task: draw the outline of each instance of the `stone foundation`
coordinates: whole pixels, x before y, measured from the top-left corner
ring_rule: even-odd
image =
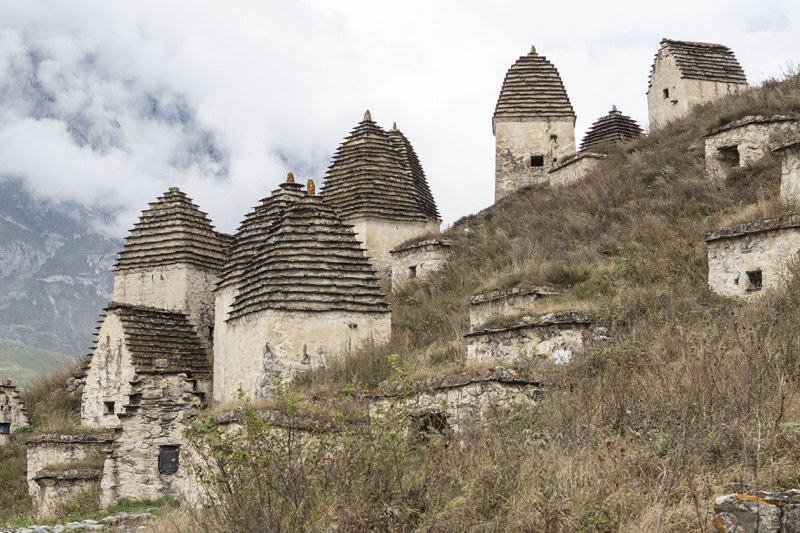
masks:
[[[604,159],[608,156],[600,154],[586,152],[578,154],[559,163],[549,170],[547,176],[551,186],[564,186],[580,181],[589,173],[598,166],[600,160]]]
[[[731,494],[717,498],[715,502],[715,513],[713,521],[715,529],[720,533],[800,533],[800,491],[794,490],[781,492],[758,492],[753,495],[737,494]]]
[[[772,151],[782,154],[781,200],[785,205],[791,209],[796,209],[800,208],[800,138],[787,143]]]
[[[396,248],[390,252],[392,259],[392,272],[391,276],[393,292],[399,292],[411,279],[423,279],[442,268],[449,255],[452,242],[441,240],[428,240]]]
[[[481,364],[521,365],[528,361],[545,358],[557,364],[569,362],[575,355],[583,352],[584,338],[591,322],[588,317],[575,312],[551,313],[510,327],[494,329],[486,329],[468,333],[464,336],[467,342],[467,360]]]
[[[476,331],[491,321],[507,317],[518,317],[527,314],[537,314],[537,308],[541,299],[560,294],[553,289],[548,287],[531,285],[521,287],[495,291],[471,297],[468,303],[470,322],[470,332]]]
[[[22,427],[27,426],[28,422],[24,406],[15,387],[12,384],[11,380],[3,379],[0,382],[0,446],[7,444],[10,440],[10,434]]]
[[[708,179],[718,184],[723,184],[732,168],[745,167],[756,162],[797,132],[797,117],[780,115],[771,116],[749,116],[725,125],[706,135],[705,146],[705,174]]]
[[[497,367],[447,376],[437,376],[426,380],[405,385],[397,383],[381,385],[367,397],[373,402],[370,408],[370,417],[379,416],[391,409],[408,410],[417,421],[439,431],[461,433],[469,423],[481,423],[496,417],[507,418],[518,410],[535,405],[541,392],[543,380],[541,376],[528,374],[516,370]]]

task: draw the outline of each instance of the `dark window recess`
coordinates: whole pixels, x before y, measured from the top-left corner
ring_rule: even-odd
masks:
[[[448,440],[452,433],[445,414],[441,412],[433,412],[429,411],[412,415],[415,430],[411,436],[413,441],[419,444],[429,444],[431,440],[438,437]]]
[[[663,95],[664,99],[668,99],[669,97],[669,90],[670,89],[667,88],[663,89]]]
[[[105,401],[104,404],[104,413],[107,414],[114,414],[115,412],[115,402],[111,401]]]
[[[544,156],[540,155],[532,155],[531,157],[530,166],[533,167],[540,167],[544,166]]]
[[[747,291],[757,291],[762,289],[762,270],[756,270],[747,272],[748,284]]]
[[[415,266],[411,266],[410,265],[408,274],[409,278],[416,278],[417,276],[417,267]]]
[[[553,141],[557,141],[557,135],[553,134],[550,135],[550,140]]]
[[[158,464],[158,469],[160,474],[173,474],[177,472],[178,468],[179,446],[171,445],[160,446],[160,450]]]
[[[10,423],[0,423],[0,434],[10,434]]]
[[[214,327],[209,327],[208,330],[208,335],[210,340],[213,341],[214,337]]]
[[[740,155],[738,150],[738,146],[730,146],[718,149],[719,155],[719,160],[722,165],[725,169],[728,169],[740,166]]]

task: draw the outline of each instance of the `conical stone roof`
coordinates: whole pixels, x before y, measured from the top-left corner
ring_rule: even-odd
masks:
[[[735,84],[747,84],[747,79],[742,68],[731,49],[726,46],[717,44],[681,41],[662,39],[661,44],[661,49],[668,48],[670,53],[674,56],[677,65],[683,78]],[[652,71],[655,67],[655,62],[651,71],[650,86],[652,88]]]
[[[358,217],[375,217],[396,220],[422,221],[439,220],[439,214],[419,159],[407,138],[397,129],[387,132],[371,120],[371,116],[367,110],[364,120],[358,124],[337,150],[328,171],[321,193],[325,202],[336,207],[343,219]]]
[[[510,67],[505,77],[493,117],[493,125],[499,121],[522,121],[540,118],[553,118],[562,117],[576,119],[575,114],[560,76],[556,68],[543,56],[538,55],[533,47],[528,55],[520,57],[516,63]]]
[[[179,263],[190,264],[206,269],[217,271],[223,266],[229,237],[215,232],[209,218],[187,196],[176,187],[171,187],[165,194],[144,211],[128,237],[115,267],[116,271],[143,269]]]
[[[627,141],[638,137],[642,135],[643,131],[636,121],[620,112],[614,106],[610,112],[605,116],[600,118],[590,127],[581,143],[580,151],[590,151],[595,148],[604,145]]]
[[[342,223],[335,209],[317,196],[303,195],[285,209],[242,272],[240,289],[233,303],[229,320],[267,309],[275,309],[297,311],[327,311],[336,310],[362,312],[388,312],[389,308],[379,287],[379,278],[356,238],[351,226]]]

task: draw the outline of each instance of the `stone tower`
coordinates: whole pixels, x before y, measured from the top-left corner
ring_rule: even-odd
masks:
[[[734,93],[747,87],[747,78],[732,50],[723,45],[662,39],[660,48],[655,57],[650,76],[647,94],[650,129],[661,126],[674,119],[686,115],[694,105]]]
[[[438,233],[441,222],[438,210],[419,160],[410,142],[396,126],[388,132],[374,123],[368,110],[363,119],[337,149],[330,166],[322,190],[324,202],[336,208],[343,222],[353,225],[358,239],[366,250],[381,276],[388,278],[391,270],[391,250],[406,241],[426,234]]]
[[[216,232],[207,216],[179,188],[173,187],[143,212],[128,237],[114,270],[115,278],[113,300],[118,303],[162,309],[186,313],[206,346],[210,346],[213,336],[214,314],[214,300],[213,291],[223,264],[230,237]]]
[[[634,139],[643,135],[643,131],[636,121],[618,111],[615,105],[607,115],[600,118],[590,127],[581,143],[580,152],[598,152],[603,153],[604,147],[615,143],[628,141]]]
[[[379,279],[350,225],[343,224],[336,209],[320,197],[307,194],[298,183],[287,182],[247,215],[237,233],[217,291],[217,326],[214,345],[214,397],[217,401],[236,400],[240,390],[248,399],[270,396],[275,381],[287,381],[297,374],[328,364],[344,352],[356,348],[369,339],[379,343],[388,340],[391,332],[391,313],[379,286]]]
[[[543,56],[538,55],[533,46],[529,54],[522,57],[507,71],[493,117],[493,130],[496,140],[496,166],[495,201],[518,189],[547,180],[547,172],[558,160],[575,153],[575,137],[574,128],[576,116],[557,69]]]

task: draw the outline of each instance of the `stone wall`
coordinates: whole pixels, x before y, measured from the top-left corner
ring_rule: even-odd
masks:
[[[773,149],[795,134],[797,130],[796,117],[786,116],[749,116],[726,125],[706,135],[705,146],[705,174],[708,179],[718,184],[724,183],[731,169],[750,165],[761,159]]]
[[[213,335],[215,305],[213,291],[218,280],[217,276],[212,272],[188,264],[178,264],[143,270],[124,270],[115,272],[113,300],[117,302],[182,312],[186,313],[206,346],[210,346]]]
[[[121,424],[116,432],[114,441],[107,451],[101,486],[102,490],[101,505],[104,509],[122,498],[155,500],[171,496],[194,502],[198,497],[195,479],[186,464],[186,442],[183,436],[184,426],[184,414],[193,412],[201,403],[203,395],[197,391],[196,383],[184,372],[152,372],[139,372],[133,381],[130,403],[120,416]],[[159,467],[159,457],[163,446],[175,446],[178,450],[177,473],[162,473]]]
[[[525,286],[523,287],[501,290],[475,296],[470,299],[468,304],[470,320],[470,332],[474,332],[491,321],[507,317],[518,317],[528,314],[536,314],[541,299],[559,294],[551,288],[542,286]]]
[[[117,413],[121,412],[123,405],[127,403],[131,390],[130,381],[135,377],[135,370],[131,355],[126,346],[121,319],[111,311],[106,316],[97,334],[97,342],[92,355],[92,359],[85,378],[81,404],[81,426],[92,428],[114,428],[119,426],[119,419]],[[111,411],[109,402],[113,402],[113,411]]]
[[[528,374],[512,369],[497,367],[468,372],[458,375],[438,376],[422,381],[409,384],[383,384],[367,396],[371,401],[370,416],[380,416],[393,408],[408,411],[422,423],[436,425],[446,422],[446,427],[434,427],[434,429],[459,433],[465,429],[465,425],[501,416],[507,418],[520,409],[535,405],[541,392],[542,380],[541,376]],[[439,420],[424,420],[432,416]]]
[[[582,352],[584,345],[584,337],[589,327],[590,321],[588,317],[574,312],[552,314],[524,321],[520,324],[505,328],[487,329],[468,333],[464,336],[467,342],[466,360],[480,364],[495,364],[511,366],[523,364],[527,361],[545,358],[557,364],[569,362],[573,356]]]
[[[762,290],[779,286],[785,274],[786,263],[794,258],[800,250],[800,227],[781,227],[769,229],[782,219],[771,219],[738,226],[744,231],[728,237],[710,239],[706,241],[708,246],[708,283],[711,290],[719,295],[751,298],[760,295]]]
[[[392,259],[392,292],[398,292],[412,279],[423,279],[442,268],[448,258],[452,244],[448,241],[438,240],[428,240],[397,248],[390,252]]]
[[[800,208],[800,140],[795,140],[775,149],[775,151],[779,152],[782,156],[781,201],[788,207],[795,210]]]
[[[732,494],[719,497],[715,500],[715,513],[713,521],[715,529],[720,533],[800,533],[800,491],[796,490],[780,492],[757,492],[753,495],[739,494]]]
[[[543,119],[524,121],[502,121],[495,118],[496,161],[495,202],[513,192],[522,188],[547,181],[548,177],[547,172],[560,160],[575,153],[574,117],[563,117],[558,119]],[[544,165],[537,167],[531,166],[531,156],[542,156]]]
[[[214,365],[214,400],[219,401],[237,400],[240,389],[246,398],[252,399],[270,396],[274,380],[288,381],[296,375],[318,367],[324,367],[347,351],[356,349],[370,339],[379,344],[389,341],[391,333],[391,313],[379,313],[340,311],[307,312],[303,311],[264,310],[229,320],[224,335],[216,338]]]
[[[390,252],[399,245],[410,240],[427,235],[438,234],[441,222],[437,220],[423,221],[412,221],[394,220],[371,217],[359,217],[343,220],[344,224],[351,224],[358,240],[361,244],[381,278],[386,280],[390,278],[392,270],[392,258]]]
[[[24,426],[28,425],[28,421],[25,412],[25,408],[15,387],[11,385],[11,380],[3,379],[0,382],[0,446],[7,444],[10,439],[10,434]]]
[[[726,95],[735,93],[747,87],[743,84],[738,84],[683,78],[674,57],[670,54],[668,48],[661,48],[656,57],[651,76],[651,81],[647,96],[649,121],[651,130],[664,125],[670,121],[686,115],[694,105],[719,98]],[[669,94],[665,96],[664,89],[668,90]]]
[[[112,435],[104,433],[80,435],[59,435],[55,434],[33,437],[27,441],[27,468],[28,490],[39,516],[44,516],[52,512],[57,506],[73,497],[82,491],[97,485],[101,473],[95,469],[75,468],[83,463],[92,462],[112,440]]]
[[[556,165],[548,172],[547,177],[551,186],[565,186],[580,181],[594,169],[598,166],[600,160],[605,159],[605,155],[585,152],[574,156]]]

